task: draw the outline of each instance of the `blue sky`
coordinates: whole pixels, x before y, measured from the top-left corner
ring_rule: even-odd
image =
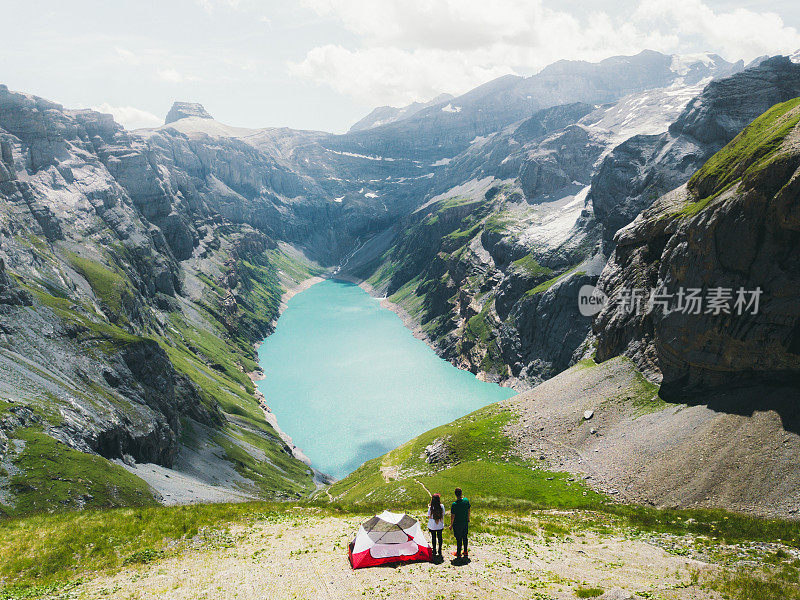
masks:
[[[160,122],[174,100],[200,101],[215,118],[228,124],[255,127],[276,126],[343,131],[377,104],[401,105],[445,92],[457,94],[507,72],[528,75],[559,58],[594,60],[648,48],[670,53],[716,52],[729,60],[800,50],[800,3],[785,1],[764,2],[719,0],[596,0],[587,11],[587,2],[536,0],[301,0],[294,2],[263,0],[214,0],[14,1],[0,0],[4,40],[0,50],[0,81],[11,88],[43,96],[71,107],[94,107],[110,112],[127,127],[152,126]]]

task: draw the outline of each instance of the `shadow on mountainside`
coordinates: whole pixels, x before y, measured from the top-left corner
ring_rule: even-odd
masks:
[[[779,416],[782,426],[785,431],[800,435],[800,386],[780,385],[772,385],[761,383],[752,383],[747,385],[741,385],[729,390],[710,390],[679,394],[663,393],[659,394],[667,401],[686,404],[690,406],[705,406],[716,412],[751,417],[758,412],[774,412]]]

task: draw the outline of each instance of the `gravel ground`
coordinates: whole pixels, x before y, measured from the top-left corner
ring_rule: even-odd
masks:
[[[590,485],[620,499],[659,506],[718,507],[767,516],[794,517],[800,508],[800,438],[794,417],[782,409],[791,393],[739,390],[723,395],[705,395],[695,405],[661,403],[645,409],[630,398],[637,385],[637,375],[631,362],[618,358],[588,369],[579,365],[504,403],[520,415],[506,430],[515,442],[517,454],[541,460],[542,465],[584,476]],[[594,411],[590,419],[583,418],[586,410]]]
[[[448,560],[439,565],[429,563],[355,570],[350,569],[345,550],[362,518],[317,517],[303,512],[285,519],[260,521],[253,526],[235,528],[225,535],[211,537],[179,556],[88,581],[78,588],[78,598],[89,600],[104,598],[134,600],[157,599],[310,599],[391,598],[476,598],[487,599],[546,598],[574,599],[577,586],[600,587],[607,598],[632,598],[637,591],[667,599],[710,598],[709,592],[691,589],[689,567],[707,567],[684,556],[672,555],[648,541],[601,535],[591,532],[547,540],[539,535],[494,536],[485,533],[471,536],[471,563],[457,567]]]

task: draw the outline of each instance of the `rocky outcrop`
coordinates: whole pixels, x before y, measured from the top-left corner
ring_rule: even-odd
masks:
[[[615,232],[625,226],[663,194],[686,182],[692,174],[754,119],[775,104],[800,95],[800,64],[793,63],[786,57],[774,57],[742,72],[710,83],[697,98],[691,101],[679,118],[663,134],[635,136],[615,148],[603,162],[593,180],[589,196],[594,208],[595,217],[602,227],[605,252],[611,252]]]
[[[663,394],[683,394],[699,389],[754,383],[775,384],[800,381],[800,306],[795,295],[800,283],[800,215],[797,202],[800,185],[800,101],[796,100],[778,105],[760,117],[714,157],[685,185],[666,195],[615,236],[616,248],[597,285],[610,297],[619,300],[625,289],[662,289],[672,295],[669,309],[633,310],[627,302],[609,303],[592,324],[597,338],[597,357],[600,361],[622,353],[632,358],[642,370],[661,380]],[[696,290],[704,303],[696,309],[687,299],[690,290]],[[682,289],[686,297],[677,297]]]
[[[36,424],[18,424],[15,429],[33,427],[77,451],[133,465],[139,462],[186,469],[188,446],[200,435],[208,438],[209,460],[236,475],[237,465],[213,436],[230,435],[230,443],[237,447],[240,424],[230,413],[248,414],[248,439],[260,440],[259,456],[281,455],[277,484],[254,472],[237,478],[251,496],[295,494],[312,484],[306,464],[286,455],[270,424],[251,409],[258,404],[244,366],[252,368],[253,344],[262,339],[277,314],[280,295],[278,276],[267,251],[276,247],[261,230],[276,231],[281,220],[275,172],[289,172],[251,146],[235,140],[222,144],[194,140],[175,130],[128,133],[109,116],[88,110],[71,111],[36,97],[9,91],[4,85],[0,89],[0,395],[21,410],[30,410],[40,418]],[[3,434],[6,440],[15,437],[14,427]],[[275,202],[273,211],[256,206]],[[2,492],[2,504],[14,497]]]
[[[500,331],[500,345],[503,361],[508,364],[514,378],[524,381],[546,380],[561,372],[575,362],[575,352],[581,345],[591,325],[591,319],[579,313],[577,300],[581,286],[596,284],[598,273],[575,272],[567,275],[547,289],[525,296],[513,306],[512,312]]]
[[[194,118],[211,119],[213,118],[205,109],[202,105],[203,104],[187,102],[174,102],[165,119],[165,125],[186,118]]]

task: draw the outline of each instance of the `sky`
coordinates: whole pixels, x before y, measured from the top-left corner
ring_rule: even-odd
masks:
[[[376,106],[424,101],[444,92],[457,95],[508,72],[528,76],[559,59],[599,60],[614,55],[636,53],[644,49],[683,54],[711,50],[732,61],[769,54],[790,53],[800,49],[800,1],[673,0],[251,0],[27,0],[0,0],[3,34],[0,49],[0,81],[12,89],[42,96],[74,109],[89,107],[109,113],[128,128],[159,126],[174,100],[200,102],[219,122],[246,127],[286,127],[342,132]]]

